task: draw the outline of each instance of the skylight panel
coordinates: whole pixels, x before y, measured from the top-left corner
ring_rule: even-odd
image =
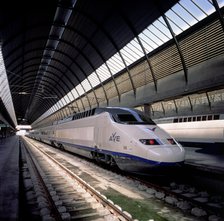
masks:
[[[11,94],[8,82],[8,80],[5,67],[3,58],[2,54],[2,50],[0,46],[0,83],[1,81],[0,88],[0,96],[2,99],[2,101],[6,108],[12,120],[16,127],[17,123],[16,117],[15,115],[14,106],[12,100]]]
[[[172,36],[166,24],[165,23],[164,19],[161,16],[159,19],[154,22],[152,27],[154,27],[155,33],[158,38],[164,43],[172,38]]]
[[[82,86],[79,84],[76,88],[80,97],[82,95],[85,93]]]
[[[101,82],[105,81],[106,80],[110,77],[111,77],[110,73],[108,69],[104,63],[100,68],[97,69],[97,72],[100,78]]]
[[[153,30],[150,30],[148,27],[144,32],[144,34],[148,37],[146,38],[145,38],[147,43],[152,46],[154,50],[156,48],[160,45],[163,44],[163,41],[157,36],[153,33]]]
[[[58,105],[61,107],[65,106],[63,104],[63,99],[62,99],[58,101]]]
[[[143,33],[142,32],[139,36],[140,39],[144,48],[146,51],[146,53],[148,53],[152,51],[153,49],[153,48],[152,44],[156,45],[153,41],[150,45],[150,41],[152,41]]]
[[[129,44],[125,49],[125,51],[127,51],[129,55],[133,58],[133,62],[134,61],[142,57],[143,56],[142,52],[141,55],[137,52],[140,52],[131,44]]]
[[[110,66],[112,65],[116,67],[114,68],[119,70],[119,71],[125,68],[125,66],[119,54],[120,53],[117,53],[107,61],[108,66],[112,67]]]
[[[116,62],[115,59],[116,58],[111,58],[107,63],[108,67],[109,67],[111,72],[113,75],[117,73],[124,68],[121,64]]]
[[[224,5],[224,0],[217,0],[217,1],[219,5],[219,7],[223,7]],[[208,1],[211,2],[211,0]]]
[[[100,84],[100,82],[95,72],[93,73],[89,76],[88,77],[88,78],[91,83],[92,87],[94,87]]]
[[[71,92],[73,94],[74,98],[73,99],[75,98],[76,100],[79,96],[79,95],[75,87]]]
[[[91,90],[91,86],[88,80],[86,79],[84,80],[83,80],[81,84],[82,84],[83,88],[86,90],[84,91],[88,91]]]
[[[188,22],[189,14],[180,4],[176,4],[172,9],[173,13],[175,13],[179,19],[178,18],[179,22],[178,23],[180,24],[182,29],[185,30],[190,27],[190,23]]]
[[[179,4],[180,4],[185,11],[186,12],[185,16],[186,16],[185,18],[191,26],[198,22],[199,21],[197,13],[197,11],[200,15],[201,13],[202,12],[198,9],[199,8],[194,5],[196,4],[194,4],[189,0],[183,0],[178,3]]]
[[[70,103],[70,101],[68,95],[66,95],[65,97],[64,95],[64,99],[66,103],[66,104]]]
[[[127,51],[127,47],[125,47],[119,51],[121,52],[121,53],[126,63],[126,65],[129,65],[133,63],[136,59],[128,52]]]
[[[207,15],[211,14],[211,13],[215,12],[215,9],[213,5],[210,1],[206,0],[196,0],[195,3],[202,11],[203,9],[203,12]]]
[[[170,10],[165,14],[172,28],[172,29],[176,35],[180,34],[185,28],[183,28],[187,25],[185,21],[184,23],[184,20],[179,17],[178,14],[174,13],[176,12],[172,10]]]
[[[74,100],[74,97],[72,93],[70,91],[66,96],[69,98],[70,102]]]
[[[130,45],[132,45],[134,51],[138,56],[140,59],[143,55],[144,56],[143,50],[142,49],[140,45],[138,40],[136,38],[130,42]]]

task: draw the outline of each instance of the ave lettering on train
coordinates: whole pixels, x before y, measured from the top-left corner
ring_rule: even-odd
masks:
[[[115,133],[112,133],[111,137],[110,135],[109,141],[118,142],[120,142],[120,136],[116,135],[116,131]]]

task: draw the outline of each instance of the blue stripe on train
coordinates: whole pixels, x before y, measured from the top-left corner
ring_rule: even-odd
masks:
[[[82,149],[88,151],[88,152],[95,151],[99,153],[108,154],[114,156],[116,160],[116,157],[129,159],[130,160],[138,161],[146,163],[151,165],[155,165],[159,164],[161,166],[171,166],[176,164],[178,162],[164,162],[154,161],[140,157],[129,154],[118,152],[111,151],[102,149],[95,148],[81,145],[68,143],[66,142],[60,141],[62,144],[73,147],[78,149]]]

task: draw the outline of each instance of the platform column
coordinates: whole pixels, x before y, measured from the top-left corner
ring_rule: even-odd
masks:
[[[150,116],[151,118],[151,104],[144,104],[143,109],[144,107],[144,113]]]

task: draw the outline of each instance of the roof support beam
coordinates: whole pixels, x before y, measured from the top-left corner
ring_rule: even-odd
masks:
[[[193,107],[192,102],[190,96],[186,96],[188,97],[188,99],[190,106],[191,111],[193,112]]]
[[[88,16],[90,15],[86,14],[83,13],[83,15],[90,19],[95,25],[99,27],[99,28],[105,35],[109,40],[119,55],[121,59],[128,74],[130,82],[131,82],[131,86],[135,96],[136,96],[136,88],[135,88],[133,80],[131,76],[130,71],[121,53],[119,48],[114,40],[108,32],[103,26],[103,25],[99,23],[99,22],[94,19]],[[109,102],[108,100],[107,104]]]
[[[177,115],[178,113],[178,107],[176,103],[176,100],[175,99],[173,100],[176,112]]]
[[[136,37],[139,43],[146,58],[147,63],[151,72],[151,73],[153,80],[155,88],[155,91],[157,91],[157,79],[156,79],[154,71],[152,66],[148,55],[145,50],[145,48],[144,48],[142,43],[138,35]]]
[[[206,92],[206,96],[208,101],[209,108],[211,111],[211,102],[209,97],[208,92]]]
[[[174,32],[173,31],[171,26],[165,14],[162,15],[162,16],[172,36],[176,45],[177,49],[179,53],[183,68],[185,79],[186,85],[188,82],[188,71],[184,58],[183,54],[178,41]]]
[[[143,52],[145,57],[146,57],[146,61],[148,65],[151,72],[152,78],[154,83],[155,89],[156,92],[157,90],[157,82],[154,71],[147,53],[146,52],[146,51],[141,41],[135,28],[131,23],[128,18],[123,14],[125,13],[120,13],[126,23],[138,41],[139,44]]]
[[[67,27],[67,29],[72,31],[79,35],[83,38],[91,45],[101,58],[106,66],[109,72],[115,87],[119,98],[119,102],[121,98],[121,96],[119,92],[118,88],[113,75],[111,70],[108,64],[107,63],[107,62],[100,50],[92,43],[91,39],[87,38],[84,34],[77,30],[72,27]],[[99,104],[96,96],[95,93],[94,89],[92,87],[92,90],[94,93],[98,106],[99,106]],[[85,74],[86,75],[86,79],[88,79],[87,75]],[[92,86],[90,82],[89,82],[91,86]],[[108,104],[108,99],[107,102]],[[75,62],[74,60],[73,62]]]
[[[223,14],[220,9],[218,4],[217,0],[212,0],[214,6],[218,14],[219,19],[223,30],[224,32],[224,23]]]

